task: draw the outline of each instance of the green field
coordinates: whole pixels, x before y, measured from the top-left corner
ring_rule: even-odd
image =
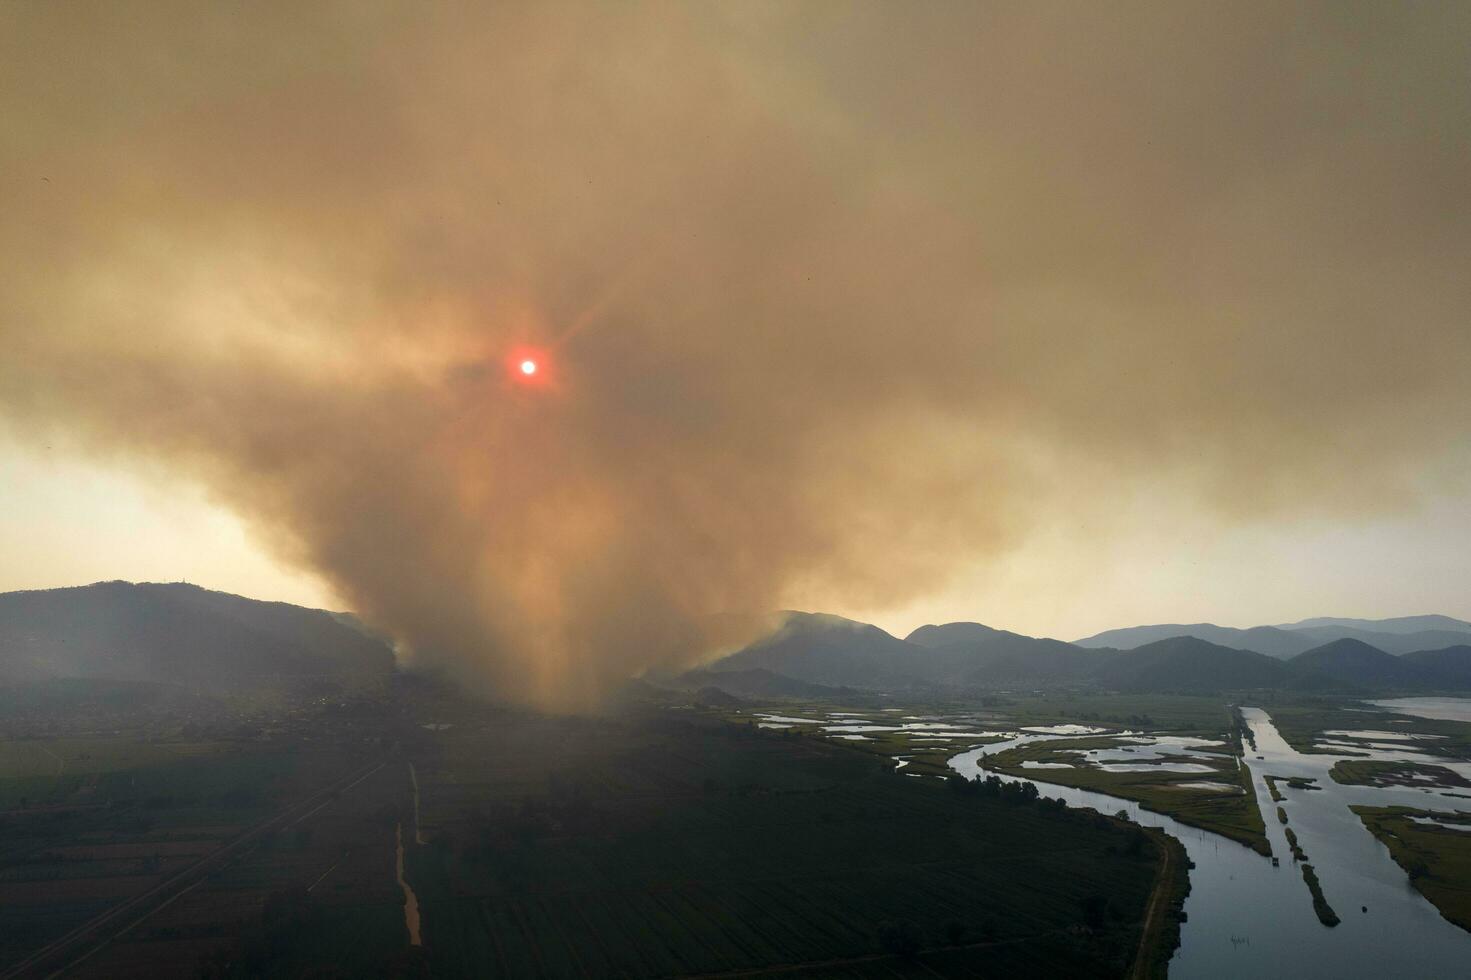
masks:
[[[1145,832],[1131,825],[1010,794],[1004,799],[894,772],[891,760],[824,741],[704,719],[570,720],[479,711],[416,748],[426,845],[411,853],[410,876],[423,908],[426,944],[435,976],[527,976],[698,975],[728,971],[794,970],[816,976],[1124,975],[1133,962],[1160,858]]]
[[[1347,785],[1458,788],[1471,788],[1471,782],[1444,766],[1407,762],[1395,762],[1353,759],[1337,762],[1330,771],[1330,777],[1336,782]]]
[[[1230,727],[1231,710],[1221,698],[1205,696],[1108,694],[1039,694],[986,699],[994,703],[986,709],[1000,721],[1016,727],[1076,723],[1108,728],[1130,728],[1179,735],[1218,738]]]
[[[1457,759],[1471,758],[1471,726],[1462,722],[1426,719],[1384,711],[1365,712],[1363,702],[1347,698],[1307,697],[1267,693],[1252,702],[1269,712],[1278,731],[1293,748],[1300,752],[1351,755],[1353,750],[1337,747],[1317,748],[1316,744],[1325,731],[1386,730],[1398,733],[1437,736],[1415,741],[1416,750]]]
[[[1450,921],[1464,929],[1471,930],[1471,831],[1419,823],[1413,818],[1434,816],[1443,821],[1471,827],[1471,812],[1452,815],[1438,814],[1402,807],[1352,806],[1353,810],[1373,834],[1388,847],[1393,858],[1407,873],[1412,884]]]

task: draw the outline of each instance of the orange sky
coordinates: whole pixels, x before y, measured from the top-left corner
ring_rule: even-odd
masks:
[[[581,703],[627,672],[716,644],[708,613],[793,606],[862,614],[900,631],[923,620],[962,618],[1065,637],[1144,620],[1259,621],[1436,611],[1465,616],[1471,411],[1471,222],[1462,203],[1471,137],[1471,17],[1463,5],[983,5],[417,6],[10,5],[0,12],[0,351],[0,589],[110,578],[169,579],[358,609],[420,656],[452,664],[496,690],[546,703]],[[514,369],[525,349],[545,353],[532,385]]]

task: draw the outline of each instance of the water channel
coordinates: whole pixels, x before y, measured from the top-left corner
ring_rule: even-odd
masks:
[[[1471,975],[1471,934],[1444,920],[1350,809],[1349,804],[1405,805],[1428,810],[1471,810],[1471,803],[1420,788],[1382,788],[1340,785],[1327,777],[1328,769],[1343,756],[1298,753],[1280,736],[1266,711],[1245,707],[1242,712],[1257,741],[1247,760],[1278,867],[1241,844],[1104,794],[998,774],[1006,781],[1034,782],[1043,796],[1060,797],[1070,806],[1089,807],[1111,814],[1123,809],[1138,824],[1162,828],[1180,840],[1194,864],[1181,945],[1170,964],[1171,978],[1272,977],[1450,977]],[[1279,781],[1290,823],[1318,876],[1326,897],[1343,921],[1337,928],[1326,927],[1317,920],[1301,871],[1293,862],[1263,775],[1316,777],[1320,791],[1292,790]],[[984,756],[1057,735],[1023,734],[1013,739],[964,751],[950,759],[950,768],[970,778],[982,773]],[[1399,751],[1374,750],[1373,758],[1421,758],[1408,745]],[[1465,763],[1451,766],[1465,775]]]

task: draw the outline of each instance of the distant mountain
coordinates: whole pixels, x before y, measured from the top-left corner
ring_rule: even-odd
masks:
[[[1147,644],[1116,656],[1097,673],[1096,678],[1101,686],[1112,690],[1141,693],[1210,693],[1283,687],[1293,676],[1281,662],[1259,653],[1222,646],[1191,636],[1177,636]]]
[[[905,641],[932,649],[962,645],[979,646],[987,644],[1002,636],[1016,636],[1020,635],[972,622],[954,622],[940,625],[925,625],[917,628],[905,637]]]
[[[1382,633],[1342,626],[1328,626],[1307,628],[1293,631],[1295,635],[1311,638],[1318,645],[1341,639],[1354,639],[1392,654],[1401,654],[1430,649],[1438,649],[1471,641],[1471,634],[1450,630],[1430,630],[1407,633]]]
[[[1118,659],[1131,655],[1132,651],[1120,651],[1112,649],[1084,649],[1058,641],[1044,640],[1030,650],[993,659],[979,665],[962,679],[962,687],[988,689],[1045,689],[1095,686],[1095,677]]]
[[[942,665],[948,659],[943,651],[938,652],[901,640],[874,626],[832,615],[791,612],[773,634],[705,667],[712,674],[763,669],[792,679],[832,687],[850,687],[869,690],[901,690],[932,685],[945,673]]]
[[[901,640],[872,625],[821,614],[789,613],[781,626],[765,638],[702,669],[684,674],[672,684],[690,691],[711,685],[737,697],[837,698],[843,691],[905,693],[1100,688],[1134,692],[1208,693],[1276,688],[1353,694],[1417,689],[1471,689],[1459,650],[1434,658],[1430,652],[1402,659],[1391,655],[1377,641],[1407,649],[1442,631],[1374,634],[1375,644],[1352,637],[1333,637],[1326,644],[1316,638],[1319,630],[1362,632],[1347,626],[1313,626],[1290,630],[1268,627],[1236,629],[1207,624],[1146,626],[1106,632],[1074,644],[1019,634],[971,622],[925,625]],[[1438,641],[1436,650],[1460,645]]]
[[[1433,686],[1433,679],[1416,665],[1356,639],[1341,638],[1307,651],[1288,662],[1289,667],[1301,675],[1317,674],[1345,687],[1369,690],[1394,690],[1415,689]]]
[[[1314,630],[1326,628],[1343,628],[1378,633],[1400,634],[1433,631],[1447,631],[1471,634],[1471,623],[1443,615],[1420,615],[1379,619],[1323,617],[1302,620],[1295,623],[1279,624],[1276,628],[1284,630]]]
[[[695,703],[711,707],[735,707],[746,703],[741,699],[732,695],[718,687],[709,686],[698,689],[695,694]]]
[[[1102,665],[1113,651],[1084,650],[1072,644],[1048,638],[1037,638],[967,622],[923,626],[908,634],[907,641],[950,655],[955,672],[949,679],[952,685],[964,688],[1045,688],[1086,684],[1090,675]]]
[[[1281,659],[1297,655],[1322,642],[1290,631],[1267,626],[1239,629],[1202,623],[1198,624],[1165,624],[1141,626],[1110,630],[1073,642],[1076,647],[1134,649],[1144,645],[1179,636],[1191,636],[1220,646],[1253,651]]]
[[[110,582],[81,587],[0,594],[0,683],[85,679],[169,684],[212,693],[231,693],[321,680],[384,675],[393,669],[393,653],[384,643],[340,621],[334,614],[281,603],[257,601],[185,584],[140,584]]]
[[[1437,689],[1471,691],[1471,645],[1457,645],[1442,649],[1417,651],[1405,654],[1399,659],[1428,674]]]
[[[707,681],[740,696],[755,696],[755,692],[737,690],[717,678],[734,671],[764,670],[780,677],[826,687],[891,692],[1065,686],[1088,682],[1088,676],[1106,657],[1101,651],[1085,651],[1059,640],[1031,637],[974,623],[956,623],[919,627],[903,641],[873,626],[832,616],[792,613],[774,634],[704,668],[712,678]]]

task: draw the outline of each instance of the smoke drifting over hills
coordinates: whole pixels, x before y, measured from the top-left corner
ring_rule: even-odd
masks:
[[[10,5],[0,15],[0,411],[19,433],[202,481],[288,560],[322,573],[357,610],[414,650],[508,695],[547,704],[582,705],[629,672],[740,637],[711,635],[710,612],[777,608],[795,591],[872,604],[903,601],[1022,541],[1039,514],[1082,496],[1108,501],[1148,481],[1209,502],[1229,521],[1280,511],[1349,513],[1412,499],[1428,463],[1462,475],[1471,409],[1471,221],[1464,206],[1471,114],[1471,12],[1463,5],[1033,7],[756,5],[501,9],[352,5]],[[517,380],[507,358],[542,351],[537,385]]]

